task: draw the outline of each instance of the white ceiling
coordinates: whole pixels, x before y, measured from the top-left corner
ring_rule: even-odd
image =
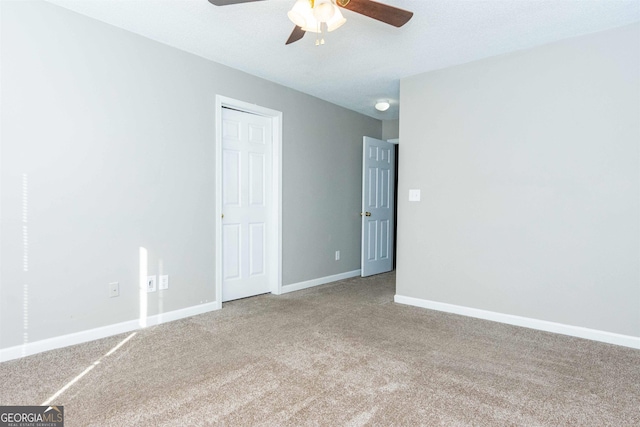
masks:
[[[206,0],[47,0],[56,4],[158,41],[303,92],[379,119],[398,119],[399,79],[420,73],[535,46],[578,35],[599,31],[640,21],[640,0],[378,0],[384,3],[415,12],[412,20],[402,28],[396,28],[343,9],[347,21],[344,26],[325,36],[326,44],[315,47],[315,34],[308,33],[302,40],[285,47],[285,42],[294,26],[287,18],[287,12],[296,0],[272,0],[218,7],[212,5]],[[373,107],[376,99],[388,98],[393,106],[385,113],[378,113]]]

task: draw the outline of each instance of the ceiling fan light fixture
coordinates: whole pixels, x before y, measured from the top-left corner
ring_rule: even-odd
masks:
[[[333,18],[338,8],[333,4],[331,0],[315,0],[313,10],[313,14],[316,19],[321,22],[327,22]]]
[[[339,9],[340,8],[335,7],[336,10],[332,18],[326,23],[327,25],[327,31],[330,32],[340,27],[346,22],[346,18],[344,18]]]
[[[383,112],[389,109],[390,105],[389,101],[387,100],[378,100],[375,105],[375,109],[381,112]]]
[[[285,44],[288,45],[302,39],[306,32],[310,32],[322,34],[326,28],[326,32],[331,32],[342,26],[346,21],[339,8],[345,8],[362,15],[396,27],[400,27],[407,23],[413,16],[412,12],[371,0],[297,0],[287,14],[295,26]],[[208,0],[213,6],[223,6],[260,1],[262,0]],[[316,40],[317,44],[323,44],[321,37]]]
[[[307,29],[305,28],[317,27],[317,23],[313,13],[309,0],[297,0],[293,7],[287,14],[289,18],[295,25]]]

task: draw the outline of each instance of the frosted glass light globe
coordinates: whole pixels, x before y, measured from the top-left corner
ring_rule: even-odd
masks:
[[[330,20],[334,15],[336,11],[336,6],[329,0],[325,1],[317,0],[315,5],[313,9],[313,13],[316,19],[321,22],[326,22]]]

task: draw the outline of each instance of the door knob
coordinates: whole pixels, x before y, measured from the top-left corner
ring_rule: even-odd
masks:
[[[367,213],[361,213],[361,216],[369,216],[367,217],[371,216],[371,213],[370,212],[365,212]]]

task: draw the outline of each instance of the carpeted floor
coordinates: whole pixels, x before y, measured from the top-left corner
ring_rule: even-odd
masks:
[[[65,407],[66,426],[187,426],[210,425],[249,426],[351,426],[368,425],[391,426],[640,426],[640,351],[626,348],[401,305],[393,303],[395,276],[391,273],[365,279],[355,278],[281,296],[265,295],[224,304],[222,310],[150,328],[136,333],[117,336],[0,364],[0,405],[40,405],[81,374],[86,372],[51,402]],[[106,354],[129,337],[118,349]]]

